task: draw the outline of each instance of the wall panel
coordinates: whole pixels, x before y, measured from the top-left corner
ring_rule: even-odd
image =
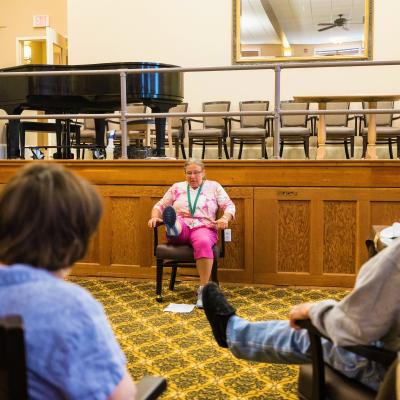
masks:
[[[264,284],[351,287],[361,265],[368,258],[365,242],[373,225],[389,224],[400,219],[400,163],[396,161],[345,161],[341,162],[323,161],[220,161],[206,161],[207,177],[220,181],[237,206],[237,217],[230,225],[232,232],[232,242],[226,244],[226,257],[220,264],[219,278],[223,282],[247,282]],[[91,181],[98,189],[104,201],[104,213],[98,229],[90,244],[87,256],[74,267],[73,274],[80,275],[155,279],[155,260],[153,254],[153,231],[147,227],[150,211],[157,200],[161,198],[171,184],[182,179],[182,161],[146,161],[80,162],[60,162],[68,168]],[[4,184],[27,161],[0,161],[0,185]],[[184,269],[183,274],[197,276],[195,269]],[[159,240],[165,240],[162,231]]]

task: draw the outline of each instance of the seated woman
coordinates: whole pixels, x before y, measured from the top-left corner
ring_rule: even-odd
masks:
[[[0,316],[15,314],[22,316],[24,324],[29,399],[111,399],[135,399],[136,388],[126,367],[126,360],[114,336],[102,307],[85,289],[63,280],[71,270],[71,266],[85,255],[90,237],[97,227],[102,211],[101,200],[94,188],[88,183],[56,164],[32,163],[20,170],[0,192]]]
[[[210,279],[213,261],[213,253],[212,249],[218,238],[217,229],[225,229],[235,214],[235,206],[221,185],[217,182],[205,179],[204,163],[194,159],[189,159],[184,166],[186,181],[176,183],[166,192],[164,196],[152,209],[148,227],[154,227],[161,221],[165,222],[168,243],[177,244],[189,244],[193,247],[196,265],[200,278],[200,285],[198,291],[197,307],[202,308],[202,288]],[[218,208],[223,211],[222,217],[216,220]]]

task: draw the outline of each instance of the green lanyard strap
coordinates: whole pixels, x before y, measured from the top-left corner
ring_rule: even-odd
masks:
[[[204,183],[202,183],[199,188],[195,198],[195,200],[193,205],[193,207],[191,202],[190,187],[188,183],[187,188],[188,204],[190,212],[190,213],[193,219],[195,212],[196,208],[199,197],[203,184]]]

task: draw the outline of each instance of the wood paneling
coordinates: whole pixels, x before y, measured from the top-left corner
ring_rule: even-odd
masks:
[[[278,201],[278,224],[277,229],[278,233],[277,237],[278,243],[277,256],[278,260],[277,269],[278,272],[308,272],[309,268],[310,240],[310,201]]]
[[[226,244],[226,257],[220,264],[219,280],[227,282],[247,282],[286,285],[352,286],[359,268],[367,258],[365,243],[372,225],[388,224],[400,219],[400,163],[396,161],[293,161],[273,160],[259,161],[215,160],[206,162],[207,176],[220,182],[231,196],[237,207],[237,217],[231,224],[232,242]],[[133,161],[73,161],[60,162],[96,185],[104,200],[104,214],[97,232],[91,242],[87,256],[73,268],[74,274],[81,275],[123,277],[155,277],[155,260],[153,256],[153,231],[146,226],[151,209],[172,183],[183,180],[183,161]],[[26,161],[0,161],[0,186],[5,183]],[[196,275],[196,270],[190,269],[190,275]]]
[[[356,236],[356,202],[342,201],[324,201],[324,250],[323,269],[324,273],[339,274],[355,274],[355,258]]]

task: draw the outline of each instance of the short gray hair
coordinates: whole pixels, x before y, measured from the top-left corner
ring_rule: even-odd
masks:
[[[185,161],[184,168],[185,172],[188,166],[194,164],[198,166],[203,170],[205,169],[204,164],[202,161],[194,158],[189,158],[189,159]]]

